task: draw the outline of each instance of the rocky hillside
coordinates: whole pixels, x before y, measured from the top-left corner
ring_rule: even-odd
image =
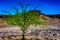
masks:
[[[47,24],[60,24],[60,19],[57,17],[52,16],[52,17],[42,14],[40,16],[44,19]]]
[[[41,17],[45,20],[45,23],[50,24],[60,24],[60,15],[59,14],[57,15],[46,15],[42,13],[40,12],[42,11],[35,10],[31,10],[30,12],[34,13],[38,13],[36,14]]]

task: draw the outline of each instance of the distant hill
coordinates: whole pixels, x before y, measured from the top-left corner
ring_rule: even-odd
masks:
[[[60,20],[60,14],[56,14],[54,15],[46,15],[46,16],[54,18],[59,18]]]
[[[5,18],[9,17],[9,15],[0,15],[0,18]]]
[[[55,18],[59,18],[60,20],[60,14],[48,15],[43,14],[45,13],[41,13],[41,11],[37,10],[32,10],[29,12],[36,12],[34,13],[38,12],[38,15],[44,15],[48,17]]]
[[[46,24],[60,24],[60,15],[59,14],[55,15],[46,15],[40,11],[38,10],[32,10],[28,12],[36,13],[39,17],[40,16],[44,19]]]

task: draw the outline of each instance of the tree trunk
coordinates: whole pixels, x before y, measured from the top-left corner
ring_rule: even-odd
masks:
[[[23,32],[22,36],[23,36],[22,40],[26,40]]]

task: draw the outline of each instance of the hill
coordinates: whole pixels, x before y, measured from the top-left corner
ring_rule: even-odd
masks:
[[[37,13],[38,16],[42,17],[45,21],[46,24],[60,24],[60,15],[59,14],[55,15],[46,15],[41,12],[42,11],[36,10],[32,10],[28,12]]]
[[[49,17],[55,18],[59,18],[60,20],[60,14],[56,14],[54,15],[46,15]]]

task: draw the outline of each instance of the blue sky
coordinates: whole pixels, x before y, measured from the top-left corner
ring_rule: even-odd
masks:
[[[31,7],[31,9],[34,9],[35,6],[40,5],[37,9],[37,10],[41,10],[42,13],[47,14],[60,14],[60,0],[0,0],[0,9],[0,14],[5,14],[2,12],[1,11],[2,10],[12,11],[15,12],[11,9],[14,7],[18,7],[21,12],[21,9],[18,3],[20,2],[21,3],[25,6],[26,4],[30,4],[30,5],[27,9],[28,11]]]

